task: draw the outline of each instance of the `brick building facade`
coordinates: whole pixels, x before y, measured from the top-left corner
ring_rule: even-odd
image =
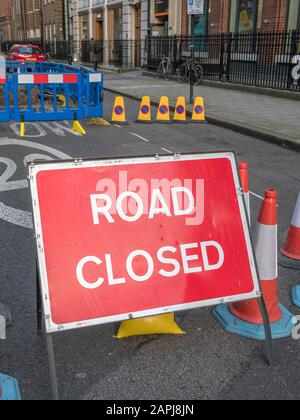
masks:
[[[8,0],[4,1],[0,1],[0,40],[3,41],[7,41],[12,39],[12,20],[11,16],[12,10],[12,0]]]
[[[300,0],[206,0],[206,16],[199,18],[198,24],[196,21],[196,34],[212,34],[224,32],[265,31],[284,31],[300,29]],[[182,0],[182,8],[183,12],[182,21],[182,34],[186,35],[191,33],[191,27],[190,18],[187,14],[186,9],[186,0]]]
[[[39,39],[41,36],[41,27],[40,4],[40,0],[12,0],[13,36],[13,40],[24,40]]]
[[[61,40],[65,40],[64,31],[64,16],[63,12],[64,8],[64,0],[12,0],[13,30],[13,36],[14,40],[30,41],[39,40],[44,40],[48,41]]]

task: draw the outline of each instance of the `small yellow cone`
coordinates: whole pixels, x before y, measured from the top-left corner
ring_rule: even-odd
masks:
[[[130,337],[134,336],[151,335],[170,334],[179,335],[184,333],[176,323],[174,313],[160,315],[148,317],[139,319],[124,321],[121,324],[116,338],[121,339]]]
[[[149,96],[144,96],[142,99],[142,100],[137,121],[135,122],[140,123],[152,123],[151,110],[151,101]]]
[[[205,116],[205,108],[204,101],[203,97],[198,97],[195,99],[195,103],[194,105],[192,118],[191,122],[196,123],[205,123],[207,122]]]
[[[174,122],[179,123],[185,124],[187,123],[186,108],[186,101],[185,97],[181,96],[182,97],[179,97],[177,101],[173,119]]]
[[[169,98],[165,96],[161,97],[157,115],[157,122],[160,123],[169,123],[171,122],[170,113]]]
[[[74,120],[76,121],[73,121],[73,131],[74,131],[82,135],[85,135],[86,133],[85,129],[82,126],[78,120]]]
[[[113,109],[111,123],[121,125],[128,125],[126,119],[125,102],[123,97],[119,96],[115,99],[115,101]]]

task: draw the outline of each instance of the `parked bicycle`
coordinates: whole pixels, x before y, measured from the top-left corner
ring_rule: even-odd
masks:
[[[169,80],[171,76],[172,76],[175,74],[173,65],[171,61],[170,57],[165,57],[167,56],[163,55],[160,63],[157,70],[157,77],[160,78],[164,78],[165,80]]]
[[[194,85],[199,86],[203,78],[204,74],[204,72],[203,68],[201,64],[197,62],[194,62],[193,70],[192,67],[192,61],[190,58],[186,57],[185,56],[185,60],[183,64],[181,64],[177,71],[177,78],[178,82],[183,83],[189,81],[190,79],[191,72],[193,72],[192,76]]]

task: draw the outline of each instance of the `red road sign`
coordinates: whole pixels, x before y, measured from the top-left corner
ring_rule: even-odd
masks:
[[[240,187],[238,171],[233,153],[217,153],[213,154],[187,155],[171,157],[41,163],[29,166],[44,309],[47,321],[47,333],[185,309],[255,298],[260,290],[254,255],[252,249],[245,207]]]

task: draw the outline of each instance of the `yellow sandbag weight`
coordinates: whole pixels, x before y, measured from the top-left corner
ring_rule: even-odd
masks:
[[[121,324],[117,334],[116,338],[121,339],[130,337],[135,336],[168,334],[179,335],[184,333],[176,323],[174,313],[169,313],[171,314],[166,314],[154,316],[132,320],[124,321]]]

